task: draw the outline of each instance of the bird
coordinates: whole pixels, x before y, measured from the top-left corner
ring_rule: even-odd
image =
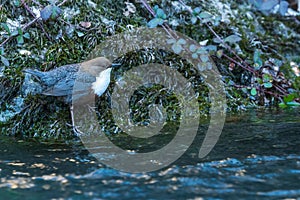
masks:
[[[74,118],[72,102],[79,102],[84,103],[87,99],[83,97],[91,97],[90,93],[100,96],[105,92],[109,85],[110,81],[110,75],[113,67],[119,66],[121,64],[115,64],[110,62],[107,58],[103,57],[98,57],[93,59],[80,63],[66,65],[52,69],[52,70],[43,72],[35,69],[24,69],[23,72],[29,74],[30,74],[36,78],[41,88],[40,90],[35,92],[34,94],[40,94],[48,96],[62,97],[62,98],[65,103],[70,105],[72,124],[73,130],[76,135],[81,131],[77,130],[75,125]],[[74,87],[75,81],[76,83],[76,87]]]
[[[85,95],[81,93],[77,96],[72,96],[75,80],[80,83],[82,83],[81,91],[84,93],[88,92],[86,86],[90,86],[94,82],[96,81],[96,77],[106,70],[110,75],[111,69],[111,62],[104,57],[98,57],[91,60],[80,63],[70,64],[55,68],[49,71],[44,72],[34,69],[24,69],[23,72],[33,75],[38,81],[41,87],[41,91],[37,92],[43,95],[50,96],[63,97],[63,100],[68,104],[72,102],[72,100],[77,100],[81,95]],[[99,96],[103,95],[98,92]],[[109,81],[108,79],[105,81]]]

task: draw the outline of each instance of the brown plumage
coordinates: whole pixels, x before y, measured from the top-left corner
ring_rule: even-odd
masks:
[[[85,96],[92,92],[91,88],[91,84],[96,81],[96,77],[99,76],[100,72],[104,71],[107,67],[111,66],[111,62],[107,59],[103,57],[97,57],[97,58],[81,63],[71,64],[65,65],[51,70],[46,72],[30,69],[25,69],[24,72],[34,75],[38,80],[43,90],[38,93],[45,95],[50,96],[64,97],[64,101],[67,103],[71,103],[73,97],[73,100],[77,100],[81,97]],[[73,91],[75,80],[77,81],[76,86]],[[72,93],[74,94],[72,97]]]
[[[102,95],[109,83],[110,79],[109,77],[110,75],[112,64],[109,60],[103,57],[97,57],[97,58],[87,61],[80,63],[74,64],[70,64],[59,67],[46,72],[30,69],[25,69],[24,72],[32,75],[36,77],[42,89],[35,93],[37,93],[49,96],[63,97],[65,102],[70,105],[72,122],[73,129],[75,134],[79,134],[81,132],[76,129],[74,121],[73,110],[71,103],[76,101],[76,103],[80,103],[84,104],[91,97],[94,97],[95,92],[92,88],[96,81],[96,77],[102,77],[104,73],[108,78],[106,82],[108,83],[103,86],[101,85],[98,86],[103,88],[103,93],[97,93],[98,95]],[[87,98],[82,98],[82,97],[90,97]]]

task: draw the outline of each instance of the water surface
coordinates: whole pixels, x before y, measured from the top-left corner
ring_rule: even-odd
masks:
[[[198,159],[197,155],[203,136],[200,131],[193,144],[187,152],[177,161],[171,165],[158,171],[147,173],[133,174],[118,171],[98,163],[81,145],[51,144],[40,144],[35,142],[25,141],[10,137],[0,137],[0,172],[1,176],[0,189],[0,195],[1,199],[48,199],[180,199],[289,199],[297,199],[300,195],[300,110],[278,111],[272,111],[251,111],[238,115],[229,115],[220,139],[215,147],[209,155],[203,159]]]

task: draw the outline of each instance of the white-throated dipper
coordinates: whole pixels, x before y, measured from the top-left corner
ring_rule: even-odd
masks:
[[[22,70],[26,73],[31,74],[38,79],[38,83],[41,85],[42,89],[37,93],[49,96],[63,97],[65,102],[71,106],[72,101],[79,101],[88,95],[92,93],[101,96],[106,90],[110,82],[110,77],[111,71],[113,66],[118,66],[118,64],[113,64],[107,59],[103,57],[98,57],[91,60],[80,63],[72,64],[65,65],[45,72],[40,71],[31,69]],[[71,107],[71,112],[72,124],[74,132],[78,133],[75,127],[72,106]],[[73,89],[76,80],[76,88]]]

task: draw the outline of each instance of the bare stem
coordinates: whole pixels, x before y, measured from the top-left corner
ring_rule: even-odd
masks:
[[[33,24],[37,22],[37,20],[40,27],[43,31],[48,39],[51,40],[51,38],[47,32],[45,30],[42,24],[38,21],[40,18],[41,17],[36,17],[36,15],[32,12],[26,3],[25,0],[21,0],[22,4],[29,13],[34,17],[35,17],[33,20],[26,24],[21,28],[23,32],[25,30]],[[12,35],[10,36],[3,41],[0,45],[1,48],[3,46],[13,38],[16,37]],[[62,0],[64,1],[57,5],[60,6],[67,2],[69,0]],[[35,0],[31,0],[35,3],[39,5],[40,5],[38,1],[37,3]]]
[[[28,12],[36,19],[37,17],[36,16],[27,5],[25,1],[26,0],[21,0],[23,5]],[[51,41],[51,39],[47,32],[45,30],[43,26],[39,20],[38,23],[40,27],[48,39]]]
[[[151,14],[155,17],[155,12],[154,11],[150,6],[145,0],[141,0],[141,2]]]
[[[163,24],[162,26],[165,31],[167,32],[167,34],[173,38],[175,37],[173,36],[174,34],[176,38],[177,36],[178,37],[174,31],[166,24]],[[155,17],[156,15],[154,11],[148,3],[144,0],[140,0],[141,2],[150,13]]]
[[[221,55],[224,57],[228,60],[236,64],[246,70],[249,71],[258,77],[262,76],[255,70],[230,47],[214,30],[206,21],[205,23],[204,23],[206,26],[217,39],[221,42],[224,47],[238,59],[238,61],[237,61],[225,54]],[[282,94],[275,93],[268,91],[265,90],[261,88],[257,88],[262,92],[271,94],[276,97],[279,98],[287,94],[287,93],[286,89],[282,88],[281,86],[277,85],[274,84],[274,88],[279,92]],[[169,35],[174,38],[172,35],[173,34],[177,37],[178,37],[174,31],[166,24],[161,25]],[[155,17],[155,13],[151,7],[146,1],[147,0],[140,0],[147,10]],[[180,3],[192,14],[193,14],[193,10],[182,1],[184,0],[179,0]],[[235,87],[239,88],[238,84]]]
[[[57,5],[60,7],[61,6],[69,0],[62,0],[64,1]]]

